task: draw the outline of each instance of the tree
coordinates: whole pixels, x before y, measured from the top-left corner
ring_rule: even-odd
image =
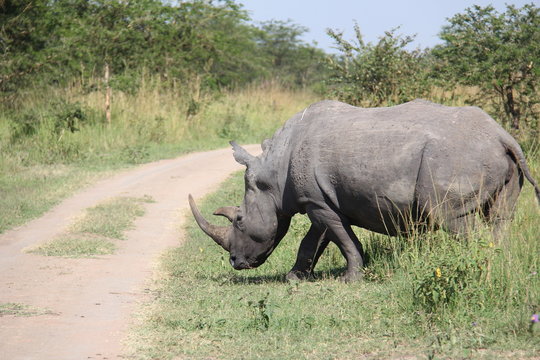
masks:
[[[265,66],[268,70],[271,76],[289,84],[301,86],[305,86],[321,79],[320,74],[324,73],[324,52],[321,50],[304,42],[300,37],[309,30],[302,26],[295,24],[290,20],[285,21],[277,20],[272,20],[261,23],[255,37],[262,60],[266,62]]]
[[[47,63],[49,54],[43,51],[47,46],[49,40],[47,35],[54,30],[52,25],[43,20],[43,16],[47,14],[47,1],[11,0],[0,1],[0,92],[13,92],[22,81],[43,68]]]
[[[333,93],[340,99],[353,105],[368,106],[380,106],[384,104],[396,104],[408,101],[426,95],[430,88],[428,55],[420,49],[409,51],[405,47],[412,42],[415,37],[396,35],[397,28],[386,32],[384,36],[380,37],[378,43],[374,44],[364,42],[358,24],[354,28],[356,36],[356,43],[344,40],[342,33],[329,29],[327,34],[332,37],[341,53],[338,57],[329,58],[330,66],[334,72],[330,80],[333,87]]]
[[[508,4],[505,13],[499,13],[491,6],[484,7],[476,6],[466,9],[464,13],[456,15],[449,20],[449,24],[443,27],[440,36],[444,43],[433,50],[434,55],[440,60],[440,71],[445,74],[447,79],[457,83],[478,87],[481,92],[478,100],[479,106],[488,101],[497,104],[494,114],[513,129],[518,130],[524,125],[534,129],[538,129],[540,97],[538,91],[540,72],[539,62],[540,56],[540,19],[539,8],[532,4],[518,8]]]
[[[181,84],[187,86],[191,93],[198,94],[201,88],[219,89],[223,87],[239,86],[270,75],[280,77],[287,83],[306,85],[318,72],[323,52],[306,44],[299,39],[305,28],[285,22],[269,22],[260,29],[248,23],[249,16],[235,0],[189,0],[185,1],[137,0],[0,0],[0,94],[13,94],[30,85],[65,85],[71,82],[83,83],[85,89],[95,89],[96,80],[102,79],[106,67],[110,69],[112,88],[133,92],[147,75],[162,79],[162,84]]]

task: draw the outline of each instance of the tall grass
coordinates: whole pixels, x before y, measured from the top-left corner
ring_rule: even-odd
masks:
[[[1,232],[39,215],[76,189],[100,177],[105,171],[159,159],[171,157],[190,151],[224,147],[233,139],[242,142],[260,142],[292,115],[318,98],[310,92],[288,90],[274,83],[270,83],[229,92],[205,94],[193,89],[177,89],[164,87],[158,79],[146,79],[135,92],[114,91],[112,99],[112,119],[110,124],[105,123],[104,106],[104,92],[92,84],[77,85],[61,89],[52,87],[22,93],[15,104],[0,106],[0,227]]]
[[[89,160],[94,163],[105,162],[141,162],[195,148],[209,148],[226,144],[232,137],[246,141],[259,141],[270,134],[290,116],[317,99],[315,95],[305,92],[287,90],[273,83],[262,86],[252,86],[239,91],[198,95],[196,99],[189,94],[165,88],[158,83],[147,81],[135,93],[114,92],[112,100],[112,119],[110,124],[104,123],[104,96],[102,91],[88,91],[79,86],[63,89],[51,88],[45,92],[31,92],[19,98],[17,106],[10,108],[5,107],[0,118],[0,134],[3,163],[9,162],[22,164],[49,163],[70,163]],[[156,147],[160,148],[156,155]]]

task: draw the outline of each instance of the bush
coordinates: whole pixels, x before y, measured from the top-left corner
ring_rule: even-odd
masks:
[[[538,91],[540,72],[538,61],[540,54],[540,9],[531,3],[519,8],[508,4],[505,13],[498,13],[493,6],[482,7],[474,6],[449,19],[449,24],[444,27],[440,35],[444,43],[433,50],[433,54],[440,60],[440,68],[434,70],[444,75],[452,87],[457,83],[477,87],[481,90],[478,97],[474,100],[475,104],[489,109],[492,114],[514,130],[524,127],[537,135],[540,116],[540,97]]]
[[[63,132],[68,131],[73,133],[80,130],[82,126],[94,119],[94,111],[84,106],[77,102],[72,103],[64,100],[56,100],[47,107],[41,111],[33,108],[25,108],[22,112],[13,114],[11,118],[11,136],[12,142],[34,135],[42,127],[49,126],[55,135],[59,135]]]
[[[368,107],[399,104],[420,97],[426,97],[429,93],[431,86],[429,74],[430,67],[428,54],[418,49],[413,51],[405,50],[406,46],[412,42],[414,37],[404,36],[396,34],[397,29],[386,32],[375,45],[364,43],[358,24],[355,28],[357,44],[353,44],[343,39],[343,34],[331,30],[327,33],[334,39],[342,53],[339,58],[330,58],[329,63],[334,73],[330,78],[331,92],[339,99],[353,105]]]
[[[475,239],[460,242],[454,239],[448,239],[437,245],[437,249],[417,262],[412,263],[412,269],[413,299],[416,307],[429,313],[437,312],[446,309],[454,310],[466,301],[470,306],[481,308],[485,306],[485,301],[488,296],[489,282],[491,278],[491,269],[493,262],[500,251],[493,243]]]

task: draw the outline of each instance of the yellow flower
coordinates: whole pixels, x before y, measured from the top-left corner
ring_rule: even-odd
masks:
[[[438,278],[440,278],[442,275],[441,270],[440,268],[436,268],[435,272],[435,276]]]
[[[489,245],[490,248],[493,248],[494,247],[494,243],[492,242],[490,242]]]

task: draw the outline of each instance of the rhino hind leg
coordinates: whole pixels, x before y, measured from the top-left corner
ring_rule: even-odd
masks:
[[[455,206],[445,210],[444,228],[454,234],[467,236],[473,232],[477,225],[479,218],[475,215],[479,213],[485,222],[491,226],[493,238],[497,240],[501,238],[513,217],[515,206],[523,184],[523,175],[514,162],[510,161],[507,175],[503,186],[496,190],[490,193],[481,193],[482,196],[478,195],[473,201],[464,202],[461,206]]]
[[[494,240],[499,240],[505,232],[513,216],[518,197],[520,193],[524,181],[522,173],[513,162],[506,181],[502,188],[487,205],[484,211],[485,219],[492,227],[492,232]]]
[[[313,224],[306,235],[301,242],[297,256],[296,263],[286,276],[286,280],[303,280],[312,278],[314,268],[320,257],[326,248],[330,241],[326,235],[326,230],[322,231]]]
[[[469,213],[455,217],[448,217],[444,222],[443,228],[447,231],[460,237],[467,237],[472,234],[476,226],[476,215],[473,211],[473,213]]]

